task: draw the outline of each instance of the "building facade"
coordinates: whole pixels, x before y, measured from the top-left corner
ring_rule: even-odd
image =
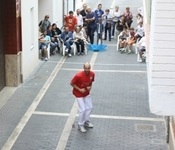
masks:
[[[175,150],[175,133],[175,125],[174,121],[175,111],[175,62],[174,64],[175,56],[175,32],[174,28],[175,24],[175,0],[144,0],[144,13],[147,42],[147,62],[148,78],[149,98],[150,110],[153,114],[170,117],[170,122],[169,120],[167,128],[168,134],[169,139],[166,141],[169,141],[170,149]]]
[[[45,15],[49,15],[51,23],[56,23],[58,27],[62,28],[63,22],[63,16],[68,13],[68,10],[73,10],[73,1],[69,2],[68,0],[37,0],[39,1],[33,0],[28,1],[24,0],[6,0],[4,1],[0,1],[0,12],[1,10],[0,17],[2,18],[0,22],[0,81],[0,92],[5,86],[16,87],[21,83],[26,80],[26,79],[32,72],[36,68],[39,63],[38,42],[38,23],[43,20]]]

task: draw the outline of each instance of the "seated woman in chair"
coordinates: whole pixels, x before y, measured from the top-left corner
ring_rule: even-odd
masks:
[[[79,54],[83,55],[85,52],[85,45],[87,42],[83,34],[83,32],[82,32],[80,27],[76,27],[74,32],[73,35],[73,39],[76,46],[77,51],[77,55],[81,55]]]
[[[123,31],[120,33],[119,38],[119,51],[123,52],[121,53],[126,52],[127,44],[127,40],[130,35],[130,34],[125,27],[124,29],[123,27]]]
[[[47,49],[51,41],[50,38],[50,36],[46,35],[47,33],[47,31],[45,31],[42,33],[41,34],[39,38],[39,49],[41,50],[42,58],[43,59],[46,61],[48,60],[48,53]]]

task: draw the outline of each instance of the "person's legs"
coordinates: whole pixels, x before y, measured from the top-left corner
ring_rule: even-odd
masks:
[[[112,31],[112,37],[114,37],[115,30],[116,24],[116,22],[113,22]]]
[[[86,122],[90,122],[89,121],[90,114],[93,108],[91,96],[89,95],[85,97],[84,98],[85,110],[84,119],[84,123]]]
[[[79,106],[78,110],[79,114],[78,121],[78,125],[84,125],[85,119],[84,120],[85,112],[86,109],[85,106],[84,98],[77,98],[78,106]]]
[[[109,41],[111,41],[111,27],[108,28]]]
[[[108,39],[107,38],[107,26],[105,26],[105,35],[104,40]]]
[[[80,52],[79,44],[80,43],[76,42],[75,43],[77,51],[77,54],[81,53]]]

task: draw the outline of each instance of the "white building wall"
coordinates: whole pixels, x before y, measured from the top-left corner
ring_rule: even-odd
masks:
[[[63,24],[63,15],[64,11],[63,10],[63,0],[38,0],[38,23],[42,20],[43,20],[45,15],[49,15],[50,18],[49,19],[51,23],[56,23],[59,28],[61,28]]]
[[[174,31],[175,23],[175,0],[153,0],[151,10],[152,8],[151,17],[150,33],[149,60],[148,70],[149,86],[149,93],[150,109],[152,113],[160,115],[175,115],[175,29]]]
[[[22,52],[21,67],[23,78],[24,81],[28,76],[34,69],[38,63],[39,62],[38,59],[38,2],[35,0],[31,0],[27,1],[25,0],[21,0],[21,8],[22,26]]]

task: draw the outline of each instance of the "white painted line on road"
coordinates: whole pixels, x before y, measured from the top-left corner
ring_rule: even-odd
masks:
[[[91,114],[90,118],[91,116],[91,118],[106,119],[122,120],[130,120],[145,121],[153,121],[157,122],[158,120],[158,122],[165,121],[165,119],[163,118],[156,118],[142,117],[126,116],[119,116],[103,115],[99,115]],[[55,116],[59,116],[66,117],[70,115],[67,113],[61,113],[45,112],[35,111],[34,114],[39,115],[44,115]],[[78,116],[78,114],[75,115]]]
[[[146,64],[139,64],[141,63],[135,64],[116,64],[108,63],[110,64],[104,63],[95,63],[95,66],[146,66]],[[63,64],[75,64],[80,65],[78,64],[82,65],[85,63],[73,62],[66,62]],[[95,52],[94,51],[94,53],[95,53]]]
[[[141,117],[137,117],[123,116],[115,116],[101,115],[91,115],[91,118],[95,118],[106,119],[111,119],[126,120],[130,120],[145,121],[165,121],[165,119],[161,118],[153,118]]]
[[[114,72],[127,73],[147,73],[147,71],[131,70],[94,70],[92,71],[99,72]],[[67,68],[63,68],[60,70],[73,71],[77,71],[80,69],[73,69]]]
[[[11,134],[6,142],[3,146],[1,150],[10,150],[16,141],[23,129],[32,115],[34,111],[42,99],[42,98],[46,92],[56,76],[61,67],[63,63],[58,63],[47,80],[39,92],[30,106],[18,124]],[[67,59],[62,57],[59,62],[63,62]]]
[[[62,113],[48,112],[34,111],[33,114],[38,115],[44,115],[53,116],[57,116],[68,117],[69,115],[69,113]]]
[[[63,130],[59,140],[57,146],[56,150],[64,150],[66,146],[69,136],[71,132],[72,126],[74,125],[75,119],[77,115],[78,109],[77,101],[75,100],[73,105],[69,116]],[[91,64],[91,68],[93,68],[94,64],[98,54],[98,52],[94,52],[91,58],[90,63]]]

